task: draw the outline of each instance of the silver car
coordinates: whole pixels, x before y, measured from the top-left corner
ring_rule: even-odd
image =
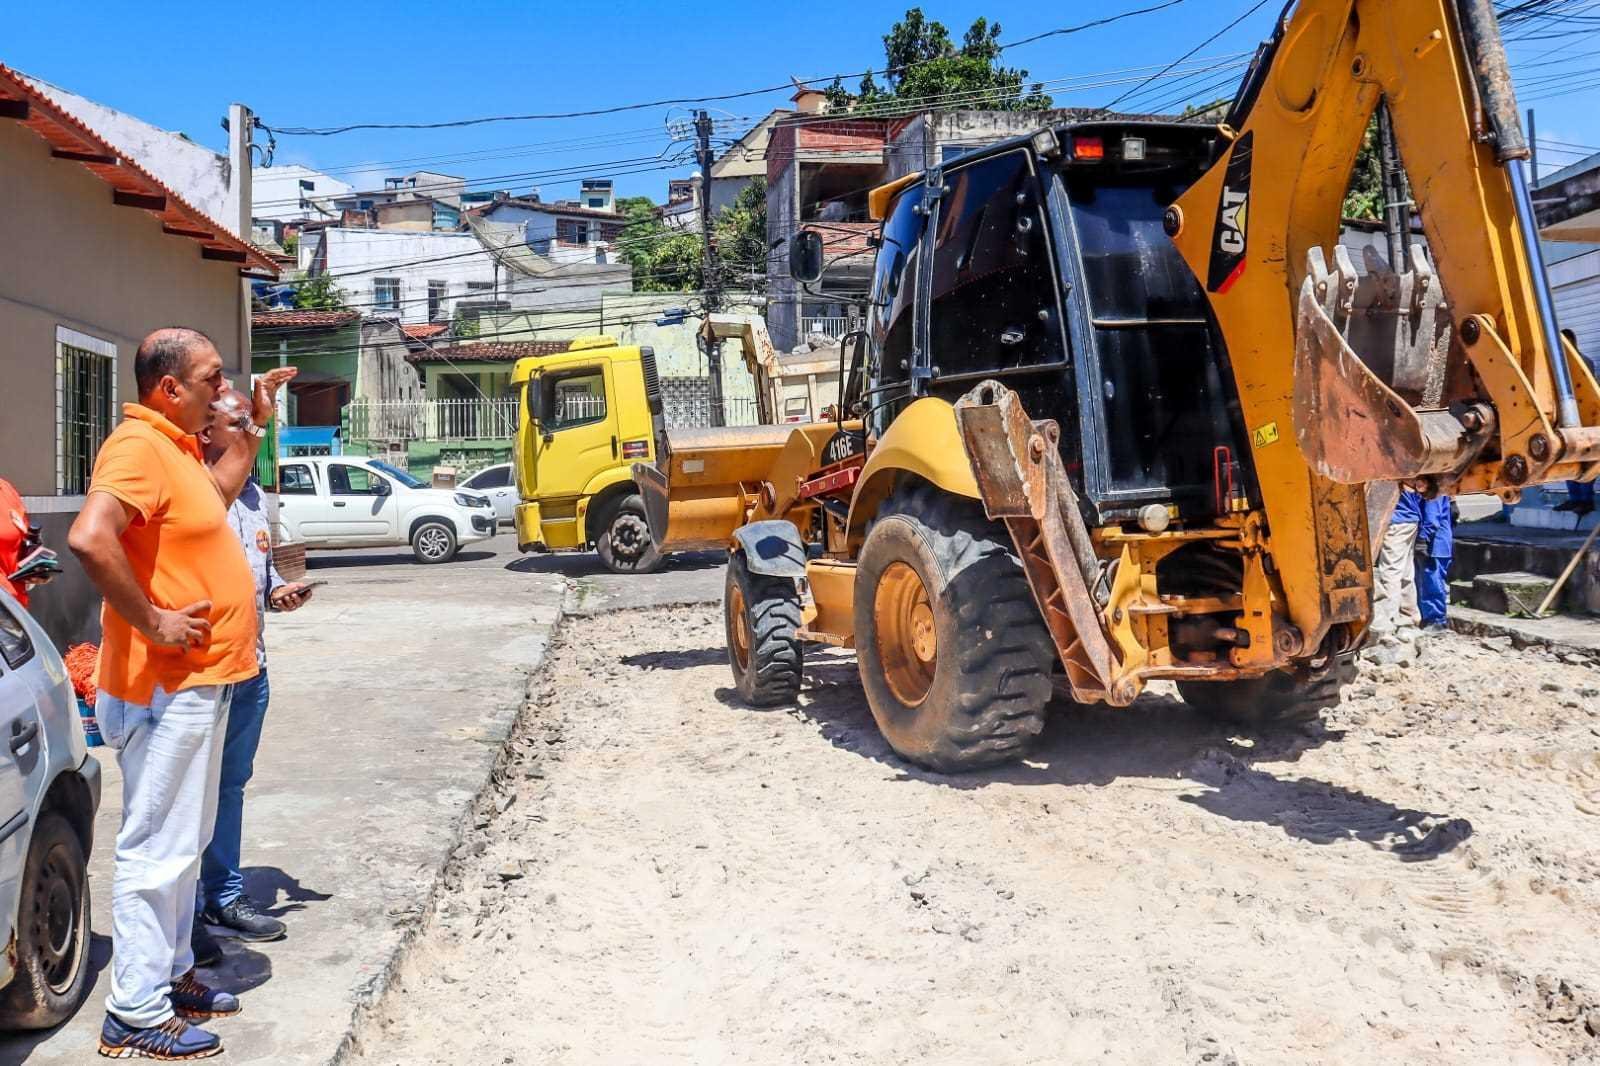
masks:
[[[89,906],[87,863],[101,788],[100,763],[88,754],[74,694],[63,661],[48,637],[13,597],[0,590],[0,768],[0,938],[8,947],[0,957],[0,1029],[33,1029],[54,1026],[69,1017],[83,998],[88,974]]]
[[[520,502],[512,465],[507,462],[491,466],[479,471],[464,481],[460,487],[488,497],[494,505],[498,522],[502,524],[511,524],[514,520],[515,507]]]

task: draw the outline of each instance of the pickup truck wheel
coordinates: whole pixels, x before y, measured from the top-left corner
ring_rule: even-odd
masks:
[[[432,519],[421,523],[412,533],[411,542],[416,559],[423,564],[443,563],[454,557],[458,547],[456,535],[450,524],[444,520]]]
[[[77,836],[63,815],[50,810],[41,814],[35,826],[23,874],[19,902],[15,945],[16,973],[10,984],[0,991],[0,1030],[41,1029],[58,1025],[72,1015],[84,996],[88,973],[89,901],[86,860]]]
[[[729,557],[725,587],[725,620],[730,664],[740,696],[750,706],[767,706],[794,701],[801,686],[803,651],[797,632],[801,624],[801,600],[794,580],[750,573],[742,552]]]
[[[1323,710],[1340,704],[1344,687],[1355,679],[1356,667],[1351,656],[1343,656],[1321,677],[1305,681],[1298,680],[1288,671],[1275,671],[1258,678],[1226,682],[1178,681],[1177,687],[1184,702],[1208,718],[1257,731],[1279,723],[1313,719]]]
[[[596,550],[603,564],[612,571],[618,573],[650,573],[659,568],[664,558],[653,541],[646,519],[642,497],[635,493],[623,497],[612,509],[596,542]]]
[[[859,671],[872,715],[892,748],[905,759],[941,772],[957,772],[1020,758],[1039,733],[1050,694],[1055,648],[1004,528],[986,519],[976,503],[924,485],[899,491],[885,504],[862,547],[854,589],[854,623]]]

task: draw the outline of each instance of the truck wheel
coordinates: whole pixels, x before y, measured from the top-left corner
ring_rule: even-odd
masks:
[[[439,519],[430,519],[419,525],[412,533],[411,542],[417,562],[427,564],[443,563],[454,557],[458,547],[456,535],[450,523]]]
[[[35,826],[23,874],[18,909],[15,948],[16,972],[12,981],[0,994],[0,1029],[43,1029],[62,1023],[75,1011],[84,996],[88,970],[86,964],[89,933],[89,892],[85,857],[78,838],[65,818],[52,810],[41,814]]]
[[[664,559],[651,537],[641,496],[636,493],[623,497],[612,509],[596,542],[596,549],[603,564],[612,571],[618,573],[650,573],[659,568]]]
[[[1020,758],[1039,733],[1050,694],[1055,649],[1004,527],[985,519],[978,504],[925,485],[896,491],[870,529],[861,552],[854,588],[854,626],[860,676],[873,716],[892,748],[908,760],[941,772],[957,772]]]
[[[1343,656],[1321,677],[1308,681],[1299,681],[1288,671],[1274,671],[1259,678],[1225,682],[1177,681],[1177,687],[1184,702],[1200,713],[1215,720],[1251,729],[1260,729],[1285,721],[1313,718],[1322,710],[1336,707],[1341,700],[1343,688],[1355,679],[1356,667],[1352,656]]]
[[[742,553],[735,552],[728,560],[725,588],[725,622],[730,665],[742,700],[753,706],[766,706],[793,701],[800,690],[803,657],[802,644],[796,634],[801,624],[801,603],[795,580],[750,573]]]

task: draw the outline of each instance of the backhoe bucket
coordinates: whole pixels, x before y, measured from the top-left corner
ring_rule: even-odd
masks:
[[[1335,268],[1330,272],[1321,248],[1311,248],[1299,298],[1294,365],[1294,425],[1300,449],[1314,470],[1335,482],[1413,481],[1434,475],[1455,475],[1466,467],[1491,437],[1492,410],[1477,404],[1471,409],[1472,431],[1463,424],[1468,412],[1440,406],[1450,339],[1449,314],[1440,301],[1439,286],[1420,250],[1415,250],[1410,270],[1398,275],[1371,248],[1366,250],[1367,275],[1358,277],[1345,247],[1335,248]]]

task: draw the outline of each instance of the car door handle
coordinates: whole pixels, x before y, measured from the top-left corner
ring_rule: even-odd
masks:
[[[342,501],[334,501],[332,505],[335,507],[345,507],[347,506],[346,502]]]
[[[24,727],[20,721],[14,721],[9,746],[13,754],[19,753],[25,747],[34,741],[37,736],[39,727],[37,721],[31,722]]]

